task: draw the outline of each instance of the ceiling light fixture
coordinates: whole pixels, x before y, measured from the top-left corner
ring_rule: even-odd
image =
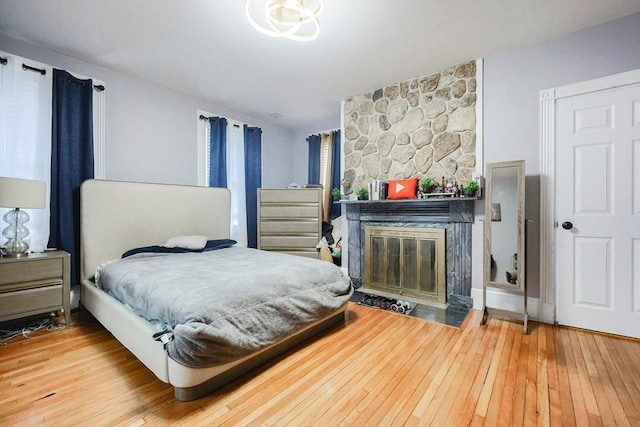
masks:
[[[245,11],[248,21],[255,29],[263,34],[274,37],[282,37],[296,41],[309,41],[314,39],[318,36],[320,31],[318,17],[323,9],[323,0],[246,0]]]

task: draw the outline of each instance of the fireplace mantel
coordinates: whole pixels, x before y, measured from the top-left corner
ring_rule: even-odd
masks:
[[[470,308],[472,304],[471,293],[471,225],[474,220],[474,203],[477,198],[445,197],[439,198],[400,200],[384,200],[368,201],[344,200],[339,202],[345,206],[348,226],[348,273],[356,287],[362,286],[364,278],[364,257],[365,227],[378,225],[404,227],[423,227],[442,228],[446,229],[447,303]]]
[[[474,202],[478,198],[456,197],[391,200],[344,200],[339,203],[346,205],[347,220],[351,216],[356,216],[362,220],[369,220],[381,217],[388,219],[389,215],[393,215],[393,221],[414,220],[433,222],[467,222],[472,223],[474,218]]]

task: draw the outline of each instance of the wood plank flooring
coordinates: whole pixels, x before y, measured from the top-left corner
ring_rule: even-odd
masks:
[[[337,327],[204,398],[193,402],[175,401],[172,388],[158,380],[85,311],[73,312],[73,325],[61,331],[40,333],[30,338],[17,338],[0,347],[0,426],[122,425],[127,426],[302,425],[325,426],[481,426],[547,425],[560,426],[640,426],[640,342],[576,329],[532,323],[530,335],[522,335],[520,324],[494,319],[480,327],[480,313],[472,310],[460,329],[350,303],[347,324]]]

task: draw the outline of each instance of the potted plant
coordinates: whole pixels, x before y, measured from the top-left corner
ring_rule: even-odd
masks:
[[[424,193],[431,193],[435,185],[435,180],[431,177],[425,177],[420,180],[419,184],[420,186],[420,190]]]
[[[358,200],[368,200],[368,189],[364,187],[362,187],[356,191],[356,193]]]
[[[472,180],[467,183],[467,184],[464,190],[464,195],[468,197],[475,197],[477,192],[479,188],[479,184],[477,180]]]
[[[333,188],[331,191],[332,196],[334,201],[339,201],[341,198],[341,192],[339,188]]]

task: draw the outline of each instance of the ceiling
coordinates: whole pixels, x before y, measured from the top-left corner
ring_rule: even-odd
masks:
[[[367,92],[388,84],[431,73],[467,61],[538,42],[640,11],[640,0],[327,0],[320,21],[321,35],[312,42],[297,42],[264,36],[253,29],[244,17],[244,0],[0,0],[0,33],[110,69],[172,88],[234,110],[271,120],[292,128],[338,116],[339,103],[348,97]]]

